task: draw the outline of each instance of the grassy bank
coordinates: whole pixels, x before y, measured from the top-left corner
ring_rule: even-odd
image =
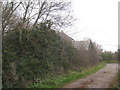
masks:
[[[91,68],[87,69],[85,69],[79,72],[80,71],[70,71],[70,73],[66,75],[62,76],[55,77],[50,79],[42,80],[40,83],[31,85],[30,88],[56,88],[61,87],[66,84],[71,82],[77,79],[79,79],[93,73],[104,67],[106,64],[105,63],[101,63]]]
[[[120,63],[120,61],[103,61],[106,63]]]

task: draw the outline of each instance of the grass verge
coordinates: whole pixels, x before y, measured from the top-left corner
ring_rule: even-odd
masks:
[[[103,61],[106,63],[120,63],[120,61]]]
[[[83,70],[82,72],[74,71],[72,71],[68,74],[63,76],[59,76],[51,79],[44,80],[43,79],[40,83],[31,85],[30,88],[58,88],[63,86],[64,85],[69,83],[73,81],[81,78],[93,73],[104,67],[106,64],[105,63],[101,63],[91,68]]]

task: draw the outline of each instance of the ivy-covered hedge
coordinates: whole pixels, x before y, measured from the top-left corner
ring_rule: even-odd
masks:
[[[80,60],[79,53],[72,45],[72,44],[60,39],[60,38],[56,33],[54,30],[48,30],[46,29],[42,30],[39,28],[35,28],[35,29],[31,31],[29,30],[17,30],[12,32],[12,31],[4,36],[3,39],[3,87],[27,87],[29,84],[34,83],[40,82],[41,79],[46,77],[50,77],[52,75],[62,74],[67,73],[67,71],[76,69],[76,67],[80,67]]]

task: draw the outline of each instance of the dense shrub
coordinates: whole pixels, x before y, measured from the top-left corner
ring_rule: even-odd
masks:
[[[42,30],[39,28],[35,28],[35,29],[31,31],[27,30],[17,30],[13,32],[6,34],[7,35],[3,37],[3,87],[26,87],[31,83],[35,83],[40,82],[40,78],[44,78],[49,75],[63,74],[70,70],[74,70],[79,67],[80,67],[80,58],[78,54],[78,51],[70,44],[72,43],[68,43],[63,40],[61,40],[54,30],[48,30],[46,29]],[[20,35],[21,31],[23,33]]]
[[[104,61],[110,61],[114,59],[113,54],[112,52],[105,52],[101,53],[101,56]]]

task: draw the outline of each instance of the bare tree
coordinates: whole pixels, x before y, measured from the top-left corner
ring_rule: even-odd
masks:
[[[72,18],[70,4],[71,6],[71,2],[68,2],[64,0],[60,1],[48,0],[38,0],[34,1],[30,0],[29,1],[23,2],[4,2],[2,6],[3,7],[2,16],[2,25],[3,31],[2,29],[3,34],[2,34],[3,36],[7,34],[7,33],[12,31],[19,30],[19,41],[21,48],[21,52],[22,50],[22,36],[23,30],[29,30],[28,40],[30,38],[31,32],[36,26],[39,27],[44,24],[47,26],[47,29],[51,29],[51,28],[55,30],[55,29],[62,28],[68,26],[72,24]]]
[[[90,59],[89,57],[90,62],[92,62],[94,64],[98,63],[101,59],[100,55],[102,52],[101,46],[97,44],[94,42],[93,43],[91,39],[89,39],[90,43],[89,44],[89,53]]]
[[[100,45],[97,44],[90,39],[85,39],[82,41],[75,41],[75,43],[73,43],[75,47],[76,48],[77,48],[80,54],[79,56],[80,56],[83,61],[85,61],[86,65],[89,64],[93,65],[99,62],[102,58],[100,55],[102,53],[102,49]]]
[[[2,21],[3,33],[6,32],[10,31],[11,30],[15,30],[19,28],[21,29],[22,28],[28,28],[30,25],[32,29],[33,28],[40,23],[51,21],[52,23],[51,27],[55,29],[55,28],[59,28],[67,26],[71,24],[72,24],[72,19],[71,10],[70,8],[71,2],[67,2],[63,0],[61,1],[45,0],[37,0],[32,2],[31,0],[24,2],[4,2],[2,6],[3,8],[2,17]]]
[[[16,18],[17,18],[16,15],[14,13],[16,10],[20,6],[21,2],[18,3],[11,2],[9,3],[9,2],[4,2],[2,6],[4,8],[2,9],[2,29],[3,29],[3,34],[4,34],[4,32],[6,32],[12,29],[11,28],[13,28],[14,24],[16,23],[17,20]],[[10,27],[12,27],[10,28]],[[9,28],[9,29],[8,28]]]

